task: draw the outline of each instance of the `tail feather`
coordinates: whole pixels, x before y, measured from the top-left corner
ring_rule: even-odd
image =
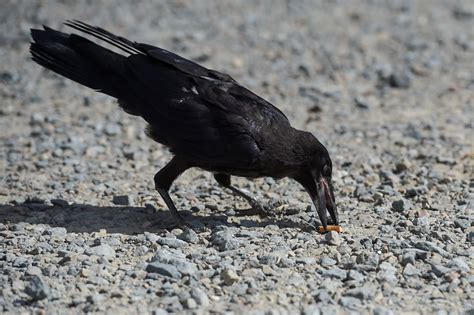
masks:
[[[33,41],[30,46],[30,50],[33,60],[44,67],[83,85],[117,98],[120,98],[120,83],[123,73],[121,73],[124,68],[123,63],[126,57],[94,43],[86,38],[73,34],[66,34],[44,26],[44,30],[36,29],[31,30]]]

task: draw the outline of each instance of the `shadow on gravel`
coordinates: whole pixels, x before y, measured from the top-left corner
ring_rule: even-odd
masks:
[[[43,224],[55,227],[65,227],[68,232],[85,233],[97,232],[101,229],[106,229],[108,233],[139,234],[146,232],[158,232],[164,230],[171,230],[177,227],[184,228],[176,223],[168,210],[159,211],[151,213],[148,209],[141,207],[119,206],[104,207],[91,205],[75,204],[62,207],[43,204],[23,204],[19,205],[0,205],[0,223],[17,223],[24,222],[32,224]],[[237,223],[228,222],[229,217],[225,215],[215,214],[204,216],[188,211],[182,210],[188,224],[193,230],[199,230],[204,227],[213,228],[219,226],[241,226],[249,228],[256,228],[275,225],[281,228],[296,228],[309,231],[315,229],[308,224],[293,221],[287,218],[282,219],[266,218],[261,220],[241,219]]]

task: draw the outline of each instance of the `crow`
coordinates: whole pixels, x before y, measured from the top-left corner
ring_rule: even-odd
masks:
[[[249,202],[253,209],[262,210],[257,201],[231,184],[231,176],[251,178],[270,177],[277,179],[288,177],[300,183],[309,194],[316,209],[323,227],[327,228],[329,212],[333,224],[339,224],[332,182],[332,162],[326,148],[310,133],[293,128],[288,119],[279,109],[239,84],[229,75],[207,68],[164,49],[146,44],[131,41],[99,28],[74,19],[64,23],[69,27],[114,46],[116,51],[104,47],[80,35],[64,33],[45,26],[41,29],[31,29],[32,40],[30,48],[32,59],[38,64],[80,84],[116,98],[120,107],[129,114],[142,117],[147,123],[146,132],[149,137],[167,147],[173,155],[171,161],[154,175],[155,187],[174,216],[182,222],[183,218],[176,208],[169,194],[170,187],[176,178],[186,170],[195,167],[211,172],[218,183]]]

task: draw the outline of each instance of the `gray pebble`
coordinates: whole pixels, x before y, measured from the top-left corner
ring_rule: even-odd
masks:
[[[182,240],[174,238],[167,237],[163,237],[158,239],[157,243],[161,245],[165,245],[170,247],[173,248],[180,248],[187,245],[188,243]]]
[[[393,315],[395,314],[394,311],[391,310],[382,306],[377,306],[373,311],[373,315]]]
[[[394,267],[389,263],[384,261],[379,266],[379,271],[377,274],[379,281],[385,281],[391,283],[397,283],[398,281],[397,277],[396,276],[396,268]]]
[[[165,309],[161,308],[159,308],[152,310],[151,313],[153,315],[169,315],[169,314]]]
[[[35,266],[29,266],[25,272],[25,275],[30,276],[40,276],[42,273],[41,269]]]
[[[354,307],[362,303],[361,302],[358,298],[348,296],[344,296],[340,298],[339,303],[340,304],[345,307]]]
[[[195,244],[196,244],[199,242],[199,238],[195,231],[191,229],[185,229],[178,237],[178,238],[188,243]]]
[[[353,280],[357,282],[362,282],[364,279],[365,278],[363,274],[355,270],[350,270],[348,273],[347,279],[349,280]]]
[[[417,226],[425,227],[429,226],[429,221],[428,217],[419,217],[414,220],[414,224]]]
[[[414,251],[408,251],[403,254],[403,255],[401,263],[404,267],[405,266],[408,264],[414,264],[416,259],[416,252]]]
[[[443,277],[447,275],[451,270],[450,268],[445,267],[442,265],[432,265],[431,267],[431,271],[437,276],[439,277]]]
[[[327,256],[323,256],[321,259],[320,264],[323,266],[332,266],[337,264],[336,260],[333,259]]]
[[[226,228],[223,229],[213,233],[211,237],[211,241],[213,245],[217,246],[220,251],[226,251],[235,249],[239,247],[240,246],[240,242],[236,239],[230,229]]]
[[[437,253],[444,257],[448,257],[450,256],[449,252],[448,252],[437,245],[435,243],[427,241],[420,241],[416,243],[415,242],[415,247],[422,250],[428,251],[432,251]]]
[[[193,288],[191,291],[191,295],[201,307],[205,307],[209,306],[209,300],[208,296],[202,289],[198,288]]]
[[[455,257],[457,258],[453,258],[448,264],[448,267],[455,270],[459,271],[468,272],[470,271],[470,268],[468,264],[460,257]]]
[[[313,257],[299,257],[295,259],[296,263],[299,264],[309,265],[314,264],[316,263],[316,259]],[[272,265],[274,264],[270,264],[268,265]]]
[[[66,200],[60,199],[51,199],[50,202],[55,206],[61,207],[63,208],[68,206],[69,204]]]
[[[104,133],[109,136],[113,136],[121,133],[121,127],[116,124],[112,123],[108,123],[105,127],[104,129]]]
[[[356,288],[346,291],[345,295],[357,298],[362,301],[365,300],[370,299],[373,295],[373,290],[367,287],[359,287],[361,288]]]
[[[389,83],[391,87],[397,88],[401,88],[405,89],[409,88],[411,84],[411,80],[410,77],[407,72],[395,72],[390,75],[389,79]]]
[[[329,245],[338,246],[342,243],[341,239],[338,232],[333,231],[329,231],[329,232],[325,234],[325,239]]]
[[[188,309],[193,309],[197,308],[197,304],[195,300],[192,298],[188,298],[183,301],[183,306]]]
[[[402,198],[403,199],[399,199],[392,202],[392,209],[397,212],[404,212],[408,210],[412,207],[410,202],[406,199]]]
[[[182,275],[181,274],[175,266],[169,264],[157,262],[152,262],[147,265],[146,270],[147,272],[152,273],[156,273],[167,276],[177,279],[180,279]]]
[[[26,280],[27,280],[27,284],[25,288],[25,293],[33,300],[41,300],[46,298],[51,294],[49,286],[44,281],[40,276],[36,275],[32,276],[28,276]]]
[[[403,271],[403,275],[411,277],[414,276],[418,276],[422,273],[420,271],[411,264],[408,264],[404,267]]]
[[[332,268],[334,269],[324,270],[322,272],[322,276],[325,277],[335,278],[341,280],[342,280],[346,279],[347,275],[347,271],[343,270],[339,268]]]
[[[132,205],[133,203],[133,198],[129,195],[116,195],[118,196],[114,196],[112,202],[116,205]]]
[[[178,269],[182,273],[186,275],[193,275],[197,272],[197,268],[196,264],[188,261],[185,257],[177,255],[165,249],[160,249],[162,250],[157,251],[151,261],[171,265]]]
[[[116,253],[115,252],[115,251],[110,245],[106,244],[102,244],[97,246],[91,247],[89,248],[85,251],[87,255],[94,255],[106,257],[114,257]]]
[[[240,278],[233,270],[229,269],[225,270],[220,274],[220,277],[227,286],[231,285],[239,281],[240,279]]]
[[[65,228],[61,227],[54,227],[52,228],[48,228],[44,230],[43,235],[48,235],[58,237],[63,237],[67,234],[67,230]]]
[[[471,225],[471,222],[469,220],[465,219],[458,219],[454,220],[455,225],[463,229],[464,230],[468,229]]]
[[[332,296],[329,292],[329,291],[325,289],[322,289],[316,294],[315,299],[318,302],[327,302],[332,300]]]

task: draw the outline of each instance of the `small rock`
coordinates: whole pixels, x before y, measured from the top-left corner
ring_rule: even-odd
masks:
[[[177,279],[181,279],[181,274],[175,266],[168,264],[157,262],[152,262],[147,265],[146,270],[147,272],[152,273],[156,273],[170,277]]]
[[[230,229],[226,228],[223,229],[213,233],[211,237],[211,241],[213,245],[217,246],[220,251],[225,251],[230,250],[237,249],[240,245],[239,241],[236,239]]]
[[[27,279],[28,283],[25,288],[25,293],[33,300],[41,300],[47,298],[50,294],[50,289],[48,285],[44,282],[42,278],[37,275],[33,275],[35,276],[29,276]]]
[[[191,229],[187,229],[181,233],[178,237],[180,239],[188,243],[195,244],[196,244],[199,242],[199,238],[195,231]]]
[[[353,280],[357,282],[362,282],[364,279],[365,278],[363,274],[355,270],[351,270],[348,272],[348,276],[347,279],[349,280]]]
[[[341,244],[341,239],[338,233],[334,231],[329,231],[329,232],[325,234],[325,238],[327,242],[329,245],[338,246]]]
[[[234,271],[230,269],[225,269],[220,275],[221,279],[224,281],[225,285],[231,285],[239,281],[240,279],[240,278]]]
[[[158,209],[152,204],[148,203],[145,204],[145,209],[147,214],[153,214],[157,213]]]
[[[459,271],[468,272],[470,271],[470,267],[469,266],[462,258],[458,257],[457,257],[453,259],[448,263],[448,267],[449,267],[452,269]]]
[[[142,256],[146,254],[149,250],[150,249],[146,246],[143,245],[138,247],[135,250],[135,255],[140,256]]]
[[[188,243],[182,240],[174,238],[167,237],[163,237],[158,239],[157,243],[161,245],[166,245],[172,248],[180,248],[184,246],[188,245]]]
[[[416,252],[414,251],[408,251],[403,254],[401,263],[404,267],[405,266],[408,264],[414,264],[416,259]]]
[[[55,206],[57,206],[63,208],[68,206],[69,204],[66,200],[60,199],[51,199],[50,202]]]
[[[361,301],[357,298],[352,297],[348,296],[344,296],[340,298],[339,303],[340,304],[345,307],[353,307],[358,305],[361,304]]]
[[[168,311],[164,310],[166,309],[161,308],[157,308],[157,309],[152,310],[151,314],[154,315],[169,315]],[[385,315],[383,314],[382,314],[380,315]]]
[[[396,268],[391,265],[390,263],[386,262],[382,262],[379,266],[379,271],[377,274],[379,281],[385,281],[391,283],[397,283],[398,281],[397,277],[396,276]]]
[[[67,234],[67,230],[65,228],[61,227],[56,227],[52,228],[47,228],[43,233],[43,235],[48,235],[61,238],[62,237],[63,237]]]
[[[418,276],[420,275],[420,271],[411,264],[409,262],[405,267],[403,271],[403,274],[406,276]]]
[[[114,196],[112,202],[116,205],[129,205],[133,204],[133,198],[129,195],[116,195],[118,196]]]
[[[323,266],[332,266],[337,264],[336,260],[333,259],[327,256],[323,256],[321,259],[320,264]]]
[[[91,303],[96,305],[100,303],[105,300],[105,298],[102,294],[96,293],[88,296],[87,296],[86,300]]]
[[[25,201],[24,203],[27,204],[44,204],[45,202],[45,200],[40,198],[36,196],[32,197],[28,197]]]
[[[401,88],[406,89],[410,87],[411,83],[410,76],[405,72],[394,72],[389,76],[388,81],[388,82],[391,87],[397,88]]]
[[[354,102],[356,106],[357,107],[361,109],[367,110],[370,107],[366,99],[360,97],[356,97],[355,99],[354,97]]]
[[[392,209],[397,212],[404,212],[410,209],[411,209],[411,203],[407,200],[403,198],[402,199],[396,200],[392,202]]]
[[[322,275],[323,277],[327,277],[334,278],[342,280],[346,279],[347,275],[347,271],[343,270],[339,268],[332,268],[334,269],[324,270],[323,269]]]
[[[193,288],[191,291],[191,295],[196,301],[199,305],[203,307],[207,307],[209,304],[209,300],[208,296],[204,291],[199,288]]]
[[[474,19],[474,10],[472,9],[468,6],[467,5],[463,6],[459,5],[463,2],[461,2],[455,6],[452,11],[453,16],[458,20],[469,20]],[[465,2],[468,3],[470,2]]]
[[[104,132],[106,135],[113,136],[119,134],[121,131],[121,129],[119,125],[113,123],[109,123],[105,126],[104,131]]]
[[[429,226],[429,221],[428,217],[424,216],[416,218],[415,217],[414,224],[417,226],[423,226],[421,227],[426,226],[424,227],[428,226]]]
[[[197,268],[196,264],[188,261],[184,256],[182,257],[171,252],[165,249],[160,249],[162,250],[157,251],[151,261],[153,262],[157,262],[174,266],[178,270],[182,273],[186,275],[193,275],[197,272]]]
[[[324,302],[332,300],[332,297],[328,290],[324,289],[321,289],[317,294],[315,297],[316,301],[319,302]]]
[[[316,259],[313,257],[299,257],[295,259],[296,263],[299,264],[309,265],[314,264],[316,263]],[[271,265],[273,265],[273,263],[268,263]],[[274,263],[276,264],[278,261]],[[263,260],[259,261],[262,262],[262,261]]]
[[[370,299],[373,294],[372,290],[370,288],[366,287],[359,287],[361,288],[356,288],[348,290],[345,294],[345,295],[357,298],[362,301]]]
[[[35,266],[29,266],[25,272],[25,275],[30,276],[40,276],[42,273],[41,269]]]
[[[443,277],[449,273],[452,270],[448,268],[441,265],[433,265],[431,266],[431,270],[436,276],[441,277]]]
[[[453,221],[457,227],[459,227],[464,230],[468,229],[471,225],[471,222],[469,220],[465,219],[457,219]]]
[[[437,253],[444,257],[449,257],[450,255],[450,253],[446,251],[434,243],[429,241],[420,241],[415,244],[415,246],[416,248],[427,251],[432,251]]]
[[[146,240],[152,243],[157,243],[160,238],[160,236],[157,236],[159,235],[153,233],[145,232],[144,235],[145,233]]]
[[[94,255],[104,257],[114,257],[116,253],[115,252],[115,251],[110,245],[106,244],[102,244],[97,246],[91,247],[89,248],[85,251],[87,255]]]
[[[185,308],[189,309],[193,309],[197,308],[197,304],[195,300],[192,298],[188,298],[184,300],[183,305]]]
[[[387,308],[381,306],[377,306],[373,311],[373,315],[393,315],[395,314],[394,311],[391,310]]]

